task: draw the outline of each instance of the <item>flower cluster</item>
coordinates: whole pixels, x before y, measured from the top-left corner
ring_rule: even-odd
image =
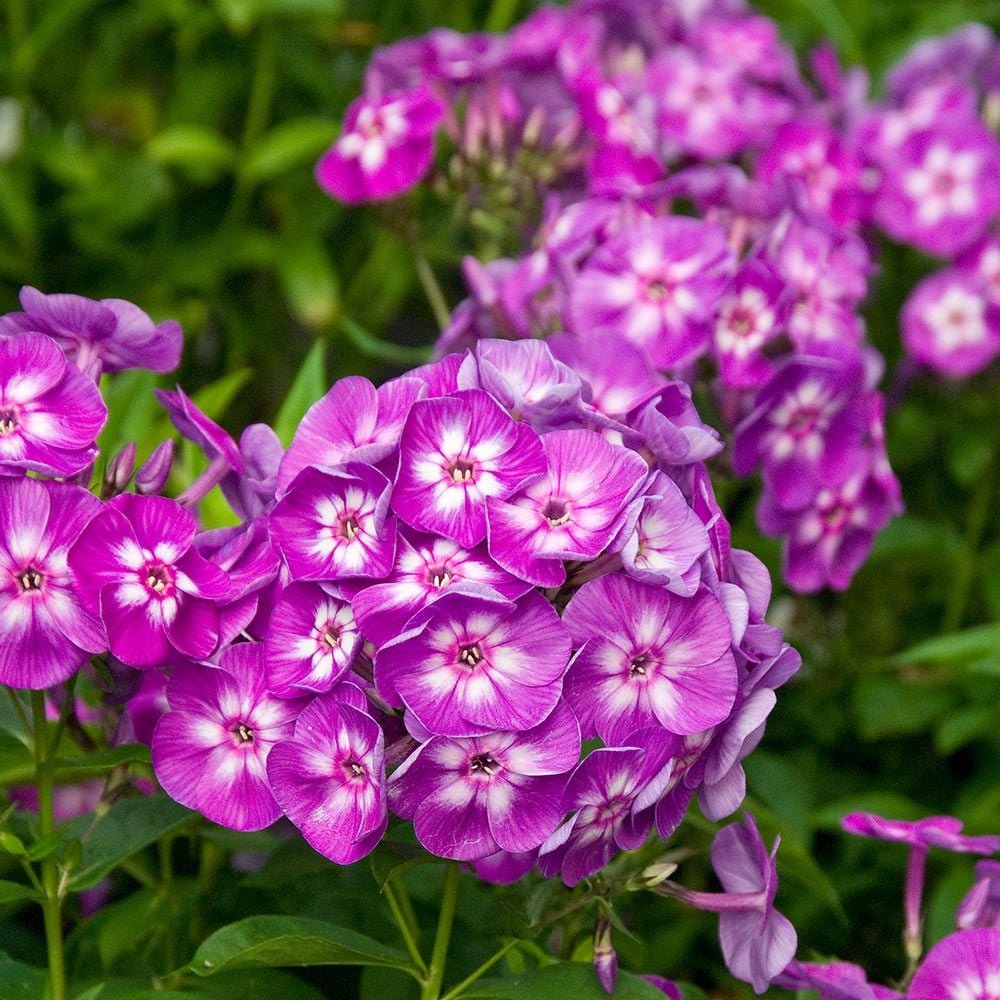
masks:
[[[1000,145],[995,135],[1000,42],[980,24],[920,44],[889,73],[886,101],[869,103],[864,71],[842,72],[828,45],[813,52],[811,86],[770,21],[738,3],[679,4],[662,0],[579,0],[565,8],[544,7],[505,35],[467,35],[438,31],[375,52],[358,107],[348,115],[344,135],[320,165],[320,180],[332,196],[354,201],[357,188],[324,168],[363,147],[355,121],[436,98],[436,114],[454,152],[431,183],[473,220],[488,218],[494,238],[503,224],[502,206],[535,204],[535,233],[525,248],[526,210],[511,223],[518,257],[464,262],[471,298],[458,306],[439,346],[444,353],[480,337],[559,337],[558,357],[597,385],[596,365],[626,363],[635,396],[660,372],[688,381],[707,378],[724,420],[736,433],[735,471],[763,470],[765,490],[757,514],[762,531],[785,540],[785,578],[796,591],[846,587],[878,533],[901,508],[899,488],[885,456],[880,356],[866,344],[860,309],[876,264],[868,235],[877,231],[953,262],[917,287],[901,316],[905,348],[918,363],[948,376],[969,376],[1000,354],[1000,247],[995,232]],[[390,198],[401,186],[377,183],[383,156],[396,162],[410,187],[433,169],[427,114],[380,130],[378,166],[368,176],[368,198]]]
[[[1,620],[0,681],[20,687],[47,688],[69,677],[94,652],[146,675],[130,709],[132,735],[149,739],[158,782],[174,799],[231,828],[253,831],[286,815],[318,851],[340,864],[358,860],[383,837],[391,812],[413,823],[417,839],[437,856],[476,863],[484,878],[508,881],[534,865],[572,885],[602,868],[618,850],[639,847],[654,826],[664,839],[672,834],[694,794],[712,820],[732,813],[745,796],[741,761],[759,741],[777,689],[797,670],[800,658],[764,620],[771,583],[758,559],[732,546],[703,461],[723,447],[699,418],[685,383],[653,378],[637,398],[635,384],[588,383],[541,341],[486,341],[377,387],[361,377],[343,378],[307,412],[286,452],[266,425],[250,426],[237,443],[181,391],[157,393],[176,430],[205,453],[206,470],[175,500],[162,495],[170,451],[159,447],[132,482],[133,448],[109,461],[101,500],[77,482],[27,477],[26,472],[74,472],[94,455],[93,438],[105,414],[96,385],[71,359],[88,354],[90,376],[132,346],[161,358],[174,327],[141,326],[150,344],[137,346],[124,332],[91,338],[84,318],[102,305],[81,300],[60,315],[61,338],[39,330],[64,298],[25,293],[26,314],[8,321],[0,362],[9,461],[0,485]],[[201,498],[218,485],[241,523],[231,528],[201,530],[196,513]]]

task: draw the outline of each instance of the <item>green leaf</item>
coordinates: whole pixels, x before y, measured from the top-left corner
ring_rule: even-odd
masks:
[[[337,125],[328,119],[312,118],[297,118],[279,124],[260,138],[246,154],[240,168],[240,175],[244,183],[254,185],[270,180],[296,168],[311,164],[332,144],[337,133]]]
[[[326,343],[322,340],[317,340],[309,351],[292,384],[280,408],[274,423],[274,429],[284,447],[288,447],[300,422],[311,405],[320,399],[329,388],[326,372]]]
[[[226,138],[211,129],[195,125],[177,125],[157,133],[147,142],[146,149],[147,155],[161,165],[178,167],[195,181],[210,183],[236,164],[237,150]]]
[[[224,414],[230,403],[251,378],[253,373],[251,369],[245,368],[228,374],[218,379],[192,395],[192,401],[211,419],[217,421]]]
[[[22,857],[26,855],[27,851],[23,842],[20,838],[8,831],[0,831],[0,849],[12,855]]]
[[[44,899],[43,895],[29,886],[19,883],[0,879],[0,905],[5,905],[10,903],[29,900],[39,902]]]
[[[83,840],[81,864],[70,880],[70,886],[77,891],[93,886],[122,861],[151,844],[166,834],[174,832],[188,823],[195,814],[164,796],[154,796],[118,800],[97,822],[90,833]]]
[[[33,757],[30,750],[14,734],[7,730],[0,728],[0,785],[8,785],[31,780],[34,774],[35,766]]]
[[[988,737],[996,735],[996,706],[992,703],[968,706],[945,717],[937,727],[934,737],[935,748],[943,755],[948,755],[980,737]]]
[[[866,740],[875,740],[924,732],[933,726],[937,720],[955,706],[958,696],[954,688],[924,684],[901,684],[897,678],[881,676],[866,676],[859,681],[853,693],[853,701],[861,737]]]
[[[230,973],[224,972],[199,981],[192,986],[201,993],[222,997],[226,1000],[260,1000],[265,997],[269,1000],[322,1000],[330,994],[320,991],[292,973],[276,969],[260,968],[256,969],[241,969]]]
[[[349,929],[314,919],[266,915],[250,917],[222,928],[214,933],[199,946],[190,966],[195,973],[206,976],[222,970],[250,967],[280,967],[330,965],[374,965],[408,969],[412,968],[405,954]]]
[[[431,351],[430,347],[410,347],[380,340],[368,332],[348,317],[343,317],[339,326],[357,349],[367,356],[381,360],[406,365],[420,365],[430,361]]]
[[[955,661],[979,658],[995,652],[1000,644],[1000,623],[993,623],[935,637],[920,643],[892,657],[891,664],[896,666],[939,661]]]
[[[150,748],[141,744],[125,744],[95,752],[86,757],[72,758],[56,758],[52,763],[53,768],[60,771],[84,770],[90,772],[105,770],[111,770],[116,767],[129,764],[140,764],[151,766]]]
[[[330,324],[338,308],[339,296],[337,277],[331,265],[327,251],[318,237],[298,237],[285,242],[277,259],[277,272],[286,298],[296,319],[308,328],[315,329]]]
[[[341,13],[343,8],[343,0],[215,0],[216,9],[232,31],[239,33],[243,33],[250,29],[257,21],[268,17],[291,16],[309,16],[333,19]]]
[[[48,976],[44,970],[18,962],[10,958],[4,952],[0,952],[0,996],[5,1000],[35,1000],[44,995]]]
[[[462,995],[463,1000],[553,1000],[607,1000],[608,995],[599,984],[592,966],[588,964],[569,962],[559,962],[535,972],[510,978],[478,982]],[[613,998],[620,1000],[663,1000],[663,993],[648,982],[628,973],[620,972]]]

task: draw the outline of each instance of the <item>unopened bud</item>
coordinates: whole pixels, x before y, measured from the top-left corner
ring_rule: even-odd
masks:
[[[152,495],[161,493],[166,484],[172,466],[174,451],[174,444],[172,439],[167,439],[157,446],[146,461],[135,474],[135,483],[137,492],[142,495]]]
[[[629,879],[625,888],[631,891],[647,890],[652,889],[660,885],[676,872],[678,864],[661,860],[650,865]]]
[[[617,956],[613,946],[612,939],[611,923],[607,916],[602,916],[596,921],[594,936],[594,954],[593,961],[596,975],[603,989],[610,995],[614,993],[617,975]]]
[[[136,446],[134,442],[128,442],[108,463],[104,475],[102,487],[102,495],[104,499],[109,499],[123,492],[127,487],[133,475],[136,453]]]

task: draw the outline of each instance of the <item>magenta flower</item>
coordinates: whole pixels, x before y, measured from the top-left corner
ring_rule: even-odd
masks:
[[[570,636],[551,604],[535,591],[513,603],[485,587],[455,587],[413,617],[407,632],[380,648],[375,661],[375,682],[380,695],[391,705],[406,705],[430,733],[454,737],[473,736],[490,730],[521,731],[539,724],[553,709],[562,693],[562,679],[570,655]]]
[[[541,442],[531,427],[515,421],[486,393],[475,388],[447,397],[418,401],[412,407],[401,434],[399,470],[392,495],[392,509],[410,526],[446,536],[471,549],[486,536],[486,498],[505,499],[545,472],[546,462]]]
[[[92,653],[107,649],[107,641],[101,621],[80,604],[67,563],[67,551],[90,520],[102,510],[103,504],[87,491],[76,486],[45,481],[0,477],[0,635],[0,683],[13,687],[43,690],[68,679]]]
[[[263,657],[269,691],[280,697],[295,697],[329,690],[346,672],[361,649],[363,641],[356,624],[350,603],[329,585],[302,582],[290,584],[281,594],[272,612],[266,634]]]
[[[361,462],[350,462],[340,467],[327,469],[306,468],[298,474],[285,495],[270,513],[269,526],[273,542],[296,579],[331,581],[348,577],[382,578],[388,575],[393,563],[396,545],[396,520],[389,511],[389,481],[377,470]]]
[[[541,724],[520,732],[495,732],[458,740],[436,735],[394,772],[388,783],[393,810],[405,819],[412,819],[418,840],[433,854],[459,860],[477,860],[503,851],[524,852],[536,849],[556,827],[563,815],[561,800],[568,773],[579,759],[580,731],[572,711],[560,704]]]
[[[847,815],[841,821],[842,828],[851,834],[907,844],[913,847],[928,848],[934,846],[961,853],[991,854],[1000,850],[1000,836],[991,835],[971,836],[961,834],[962,822],[951,816],[937,816],[915,821],[886,819],[871,813],[858,812]]]
[[[737,686],[737,670],[730,647],[733,633],[725,610],[718,598],[704,588],[689,599],[615,573],[585,583],[568,603],[563,617],[579,650],[566,677],[566,697],[578,715],[586,739],[596,731],[606,743],[621,744],[632,731],[657,724],[678,735],[701,732],[726,719],[734,703]]]
[[[24,333],[0,339],[0,474],[11,474],[16,470],[28,470],[51,476],[67,476],[79,472],[91,463],[97,454],[95,440],[107,417],[107,409],[94,382],[68,361],[55,342],[42,334]]]
[[[989,927],[1000,930],[1000,861],[980,860],[975,865],[976,882],[961,903],[956,914],[957,927],[962,930]]]
[[[159,719],[152,740],[152,756],[157,778],[171,798],[234,830],[257,830],[272,824],[281,814],[266,777],[267,756],[275,744],[291,736],[295,720],[305,706],[305,700],[280,699],[266,693],[261,644],[244,643],[226,649],[219,665],[185,664],[174,668],[166,691],[170,710]]]
[[[989,927],[955,932],[937,943],[928,953],[914,975],[907,993],[907,1000],[967,1000],[991,1000],[1000,995],[1000,931]]]
[[[576,329],[595,329],[608,336],[620,337],[645,350],[656,367],[666,368],[691,359],[705,347],[714,307],[725,286],[732,264],[723,229],[709,223],[682,217],[649,219],[609,239],[596,251],[581,270],[570,292],[570,312]]]
[[[617,850],[635,850],[644,842],[651,828],[653,810],[649,807],[657,800],[669,781],[679,740],[662,730],[644,730],[631,735],[634,745],[593,750],[576,768],[566,788],[563,807],[574,812],[542,845],[539,854],[539,869],[547,878],[559,874],[566,885],[571,887],[604,867]]]
[[[124,494],[115,498],[86,526],[67,557],[83,604],[93,614],[99,614],[108,632],[111,652],[125,663],[138,667],[163,666],[180,655],[202,660],[215,650],[219,637],[219,614],[215,602],[227,599],[231,586],[228,574],[199,555],[193,545],[197,524],[192,514],[168,498]]]
[[[864,969],[849,962],[835,962],[820,964],[792,961],[776,979],[775,984],[786,990],[817,990],[819,994],[818,1000],[902,1000],[902,994],[883,986],[869,983]]]
[[[282,809],[316,851],[339,864],[350,864],[368,854],[380,840],[388,823],[383,734],[377,723],[366,714],[340,700],[335,692],[315,698],[302,711],[295,723],[294,734],[273,746],[267,758],[267,773],[276,798]]]
[[[491,498],[486,502],[490,554],[501,566],[522,579],[544,587],[559,586],[566,580],[563,560],[590,560],[601,553],[617,533],[648,473],[646,462],[633,451],[611,444],[592,430],[554,431],[542,438],[549,470],[508,501]]]
[[[686,465],[703,462],[723,450],[723,443],[717,431],[702,421],[691,400],[691,389],[685,382],[673,381],[667,383],[657,394],[630,414],[627,421],[633,432],[625,435],[626,443],[651,454],[662,463],[669,465]]]
[[[380,99],[360,98],[348,107],[340,137],[316,164],[316,179],[321,188],[333,197],[349,203],[390,198],[412,187],[427,173],[433,157],[434,133],[445,111],[444,106],[424,85],[408,92],[391,94]]]
[[[353,596],[352,603],[359,626],[366,639],[379,647],[404,631],[408,622],[415,613],[441,596],[450,586],[463,583],[487,585],[508,600],[515,600],[531,589],[531,584],[519,579],[495,564],[482,545],[467,549],[450,539],[414,533],[400,532],[395,565],[387,580],[362,589]]]
[[[973,275],[954,269],[947,269],[924,279],[914,290],[903,309],[901,319],[903,338],[907,351],[914,359],[948,377],[967,377],[980,371],[1000,353],[1000,303],[989,301],[982,282]]]
[[[101,372],[114,372],[132,368],[141,368],[158,372],[169,372],[179,365],[183,337],[181,326],[171,319],[158,325],[133,303],[118,299],[93,300],[72,294],[44,294],[27,285],[20,292],[22,312],[0,317],[0,337],[29,333],[42,333],[54,339],[70,361],[83,371],[99,376]]]
[[[279,497],[285,493],[298,473],[309,466],[330,467],[352,460],[375,465],[397,447],[403,423],[414,401],[426,394],[424,380],[409,376],[389,381],[377,389],[366,378],[351,376],[338,380],[323,397],[309,408],[295,432],[294,438],[279,467],[277,484]]]

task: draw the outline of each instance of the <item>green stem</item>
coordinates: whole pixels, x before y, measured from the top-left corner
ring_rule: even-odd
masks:
[[[53,854],[41,861],[42,887],[46,898],[42,902],[50,981],[50,1000],[66,1000],[67,995],[64,950],[63,946],[58,864]],[[54,831],[54,789],[52,773],[46,765],[51,751],[45,705],[44,691],[33,691],[31,695],[34,725],[34,741],[39,808],[40,837],[44,838]]]
[[[441,998],[441,1000],[456,1000],[470,986],[480,978],[509,951],[521,942],[517,939],[512,939],[489,958],[471,974]]]
[[[971,499],[963,546],[956,573],[949,591],[941,632],[947,634],[959,628],[964,617],[975,573],[978,550],[992,506],[995,472],[992,465],[981,479]]]
[[[426,978],[428,974],[428,968],[420,952],[417,941],[414,922],[407,912],[409,908],[405,899],[405,891],[400,884],[399,888],[390,881],[385,884],[383,891],[391,912],[402,936],[407,949],[416,966],[419,970],[422,978]]]
[[[439,1000],[440,996],[457,901],[458,889],[459,863],[450,861],[446,867],[441,908],[428,975],[424,982],[421,994],[421,1000]]]
[[[419,280],[438,326],[442,331],[449,325],[451,313],[445,297],[430,265],[422,250],[414,239],[411,243],[415,258],[415,264]]]
[[[78,673],[74,673],[66,683],[63,702],[57,723],[49,738],[49,743],[52,753],[57,753],[60,740],[70,715],[74,710],[75,689]]]
[[[33,730],[26,714],[22,703],[20,697],[14,689],[7,687],[6,691],[19,718],[25,734],[28,738],[33,740]],[[13,784],[13,782],[5,782],[5,784]]]
[[[164,953],[164,967],[167,974],[177,966],[174,902],[173,897],[173,869],[172,850],[173,838],[165,837],[158,844],[161,875],[160,891],[164,900],[166,913],[166,922],[163,941]]]

